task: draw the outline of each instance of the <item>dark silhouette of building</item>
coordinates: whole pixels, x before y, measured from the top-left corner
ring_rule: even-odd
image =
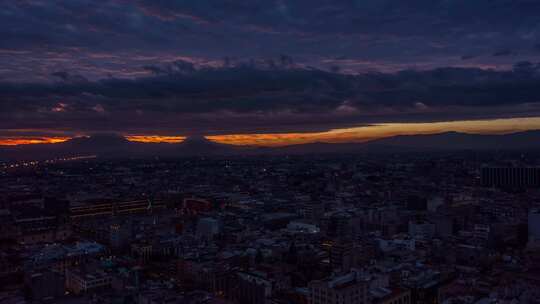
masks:
[[[481,182],[483,186],[492,187],[540,187],[540,168],[526,167],[485,167],[481,169]]]

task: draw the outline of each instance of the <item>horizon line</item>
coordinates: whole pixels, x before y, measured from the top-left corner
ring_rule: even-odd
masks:
[[[454,132],[467,134],[490,135],[499,135],[540,130],[540,117],[517,117],[515,118],[481,119],[475,120],[458,120],[438,122],[385,123],[374,124],[357,127],[331,129],[327,131],[317,132],[293,132],[271,133],[246,133],[211,135],[202,135],[205,139],[216,143],[240,146],[247,146],[274,147],[313,143],[360,143],[402,135],[424,135]],[[90,135],[63,136],[59,135],[45,136],[0,136],[0,146],[13,146],[51,144],[56,144],[79,138],[91,137],[101,133],[88,134]],[[107,134],[120,136],[130,142],[149,143],[163,143],[176,144],[181,143],[191,136],[184,135],[139,134],[122,134],[122,132],[112,132]]]

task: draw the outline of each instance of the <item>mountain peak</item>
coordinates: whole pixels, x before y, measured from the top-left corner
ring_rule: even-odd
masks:
[[[193,135],[195,136],[190,136],[186,138],[183,142],[185,144],[215,144],[215,143],[207,139],[205,136],[201,135]]]
[[[184,154],[193,154],[197,155],[202,154],[207,154],[211,155],[218,154],[227,154],[231,152],[232,146],[225,144],[218,143],[210,140],[203,136],[198,135],[196,136],[190,136],[185,139],[180,145],[181,148]]]
[[[71,144],[84,145],[113,145],[129,143],[129,141],[124,137],[118,134],[106,133],[98,133],[100,134],[95,134],[88,136],[74,137],[67,142]]]

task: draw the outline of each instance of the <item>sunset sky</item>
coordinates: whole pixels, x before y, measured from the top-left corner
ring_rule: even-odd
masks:
[[[103,133],[118,133],[132,141],[177,143],[192,135],[203,136],[220,143],[271,146],[317,142],[360,142],[393,135],[434,133],[450,131],[495,134],[540,129],[540,2],[531,0],[413,0],[409,1],[361,0],[333,1],[329,0],[177,1],[133,0],[74,1],[26,0],[1,2],[0,8],[0,145],[56,143],[75,137]]]

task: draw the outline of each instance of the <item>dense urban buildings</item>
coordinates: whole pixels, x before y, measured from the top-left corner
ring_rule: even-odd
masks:
[[[503,183],[484,183],[486,168],[502,168],[516,179],[527,178],[523,168],[538,168],[540,157],[536,154],[454,152],[425,154],[385,154],[221,157],[197,157],[173,159],[76,159],[59,162],[36,162],[35,166],[6,166],[0,172],[1,236],[0,259],[0,303],[276,303],[334,304],[513,303],[534,303],[539,299],[540,269],[540,190],[534,183],[500,179]]]

